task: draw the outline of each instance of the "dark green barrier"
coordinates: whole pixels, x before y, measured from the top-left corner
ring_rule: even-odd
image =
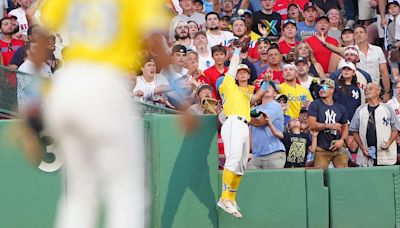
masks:
[[[218,211],[219,228],[226,228],[289,228],[293,227],[300,228],[307,228],[307,222],[306,194],[305,175],[305,169],[278,169],[276,170],[255,170],[247,171],[244,176],[240,186],[239,186],[237,198],[238,204],[243,214],[243,218],[239,220],[225,213],[220,208]]]
[[[217,227],[217,215],[215,205],[217,200],[218,184],[218,159],[216,125],[216,118],[212,116],[204,117],[199,124],[200,128],[195,134],[188,134],[183,131],[176,116],[168,115],[146,115],[145,120],[148,127],[148,151],[151,151],[150,160],[152,163],[153,189],[152,216],[151,227],[180,228],[198,227],[200,228]]]
[[[307,220],[308,228],[329,228],[329,192],[328,187],[324,187],[323,171],[318,169],[312,169],[310,170],[306,170],[306,187],[307,209]]]
[[[346,169],[330,169],[328,172],[328,177],[330,192],[330,220],[331,228],[352,228],[356,227],[369,228],[375,228],[379,227],[386,228],[394,228],[396,219],[395,212],[395,197],[394,174],[399,172],[399,166],[393,166],[389,167],[358,168]]]
[[[53,226],[57,205],[61,189],[61,180],[59,172],[48,173],[40,170],[27,163],[23,157],[20,149],[9,137],[12,130],[10,127],[15,126],[15,122],[11,121],[0,121],[0,214],[0,227],[5,228],[52,228]]]

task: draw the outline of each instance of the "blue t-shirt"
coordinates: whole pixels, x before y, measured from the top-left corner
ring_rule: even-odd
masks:
[[[213,9],[213,2],[210,2],[210,3],[205,0],[203,0],[203,6],[206,14],[210,12],[211,12],[215,11]]]
[[[261,127],[257,127],[251,126],[252,134],[252,148],[253,156],[258,157],[274,153],[280,151],[285,151],[285,146],[278,137],[274,136],[268,126]],[[284,120],[283,116],[284,114],[280,104],[275,101],[271,101],[271,102],[257,106],[256,110],[266,113],[272,123],[278,131],[283,132],[284,130]]]
[[[317,34],[317,30],[315,24],[315,22],[313,26],[309,26],[304,22],[300,22],[297,24],[296,41],[301,41],[309,37],[313,36]]]
[[[308,115],[316,118],[318,123],[324,123],[329,124],[334,123],[347,124],[348,122],[347,114],[346,110],[344,106],[336,102],[333,103],[333,105],[328,105],[323,102],[321,98],[312,102],[309,107]],[[320,131],[318,135],[317,141],[317,145],[325,150],[329,150],[332,141],[340,139],[340,136],[337,130],[325,129],[327,130]]]

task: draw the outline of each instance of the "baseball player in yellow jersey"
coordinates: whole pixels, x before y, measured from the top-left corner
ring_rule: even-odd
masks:
[[[236,201],[236,192],[240,183],[241,178],[246,168],[248,154],[250,149],[249,132],[248,123],[251,119],[250,114],[250,106],[262,98],[268,87],[268,82],[263,81],[261,88],[254,95],[250,97],[240,90],[238,86],[235,82],[235,78],[238,68],[240,57],[239,58],[241,47],[235,49],[234,53],[231,60],[228,72],[223,76],[217,79],[216,86],[220,94],[222,101],[224,113],[227,117],[222,126],[221,131],[222,140],[223,140],[226,159],[222,177],[222,193],[220,199],[216,205],[221,208],[226,212],[237,218],[241,218],[242,216],[238,208]]]
[[[143,228],[145,224],[145,164],[141,121],[133,104],[126,94],[126,88],[129,84],[127,74],[129,68],[138,60],[140,51],[139,41],[142,34],[169,20],[160,17],[163,13],[162,5],[164,1],[160,0],[136,1],[138,0],[47,0],[41,10],[41,21],[48,30],[55,31],[62,27],[70,40],[70,45],[64,52],[65,65],[54,77],[53,85],[44,103],[44,116],[48,129],[51,133],[60,152],[64,155],[66,177],[65,196],[60,206],[55,228],[95,228],[98,220],[98,206],[101,201],[106,205],[106,227],[117,228]]]

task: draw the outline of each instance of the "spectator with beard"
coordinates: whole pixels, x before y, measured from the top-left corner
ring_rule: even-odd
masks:
[[[206,79],[206,83],[212,86],[213,90],[213,97],[219,100],[221,100],[216,88],[216,82],[218,78],[222,75],[223,75],[228,71],[228,67],[225,67],[224,62],[226,58],[226,50],[224,46],[220,45],[216,45],[211,48],[211,51],[212,57],[215,63],[213,66],[205,70],[204,73]]]
[[[281,23],[282,19],[281,15],[273,11],[273,7],[276,2],[276,0],[261,0],[262,9],[261,10],[254,13],[253,17],[254,21],[252,29],[254,32],[261,36],[266,36],[270,38],[271,40],[275,41],[279,39],[281,31]]]
[[[12,57],[17,50],[24,45],[24,41],[20,40],[14,39],[12,37],[14,30],[10,17],[5,17],[0,20],[0,27],[2,35],[1,39],[0,40],[0,44],[1,52],[3,60],[3,64],[4,66],[8,66],[10,64]]]
[[[18,23],[20,28],[20,32],[25,36],[27,36],[27,31],[29,27],[28,21],[27,19],[26,12],[31,5],[32,4],[32,0],[19,0],[18,2],[20,6],[20,7],[10,11],[9,14],[10,15],[16,16],[18,19]]]
[[[174,28],[175,34],[175,41],[172,46],[181,45],[186,47],[186,49],[193,49],[193,40],[190,38],[189,33],[189,26],[186,22],[182,21],[180,21],[175,24],[175,30]]]
[[[320,97],[318,96],[319,86],[319,78],[314,76],[310,75],[309,70],[308,59],[300,56],[296,59],[295,63],[297,68],[297,72],[298,72],[297,78],[300,84],[301,85],[305,88],[310,91],[311,95],[314,100]]]
[[[344,150],[343,146],[348,135],[349,126],[348,125],[349,122],[346,113],[345,107],[335,102],[333,96],[335,89],[335,84],[333,80],[328,78],[321,80],[321,90],[318,92],[321,98],[312,102],[309,108],[308,122],[310,130],[318,131],[317,145],[314,162],[316,168],[321,168],[326,170],[331,160],[336,168],[343,168],[348,167],[348,162],[349,156]]]
[[[206,32],[202,31],[195,33],[194,40],[194,45],[199,58],[199,68],[202,72],[203,71],[215,64],[213,58],[212,60],[211,52],[208,46],[208,44]]]
[[[266,37],[262,37],[258,39],[257,44],[257,50],[260,56],[258,61],[254,63],[254,66],[256,70],[256,73],[258,76],[263,72],[269,67],[267,52],[271,45],[271,44],[270,40]]]
[[[195,21],[199,26],[199,30],[205,30],[205,20],[204,15],[200,13],[194,12],[193,5],[193,1],[191,0],[179,0],[179,4],[182,9],[182,14],[180,14],[176,16],[172,19],[170,23],[169,34],[169,43],[174,43],[172,42],[176,41],[175,36],[175,26],[177,22],[182,21],[186,22],[191,21]]]
[[[310,45],[310,46],[313,51],[316,61],[320,63],[323,69],[325,74],[328,73],[329,63],[332,53],[332,51],[327,48],[326,47],[326,43],[330,43],[334,46],[338,46],[338,41],[335,39],[327,35],[330,26],[329,23],[329,18],[325,16],[322,16],[317,19],[316,29],[317,28],[318,33],[315,35],[304,40]],[[322,36],[322,37],[326,37],[325,39],[325,43],[323,43],[321,43],[320,38],[318,38]]]
[[[40,25],[34,25],[29,27],[27,34],[28,34],[28,41],[26,45],[22,46],[22,47],[15,51],[9,64],[9,68],[12,70],[16,70],[24,61],[26,57],[27,44],[28,44],[30,43],[28,42],[33,42],[37,41],[40,36],[43,35],[44,31]],[[49,53],[47,62],[50,66],[53,73],[55,70],[55,65],[56,59],[54,54],[53,53],[54,49],[53,51],[49,49]]]
[[[199,27],[197,23],[193,21],[189,21],[188,23],[187,21],[189,28],[189,35],[190,39],[194,40],[192,39],[194,39],[194,35],[199,31]]]
[[[212,46],[219,45],[228,46],[229,43],[233,38],[234,37],[232,33],[228,31],[221,31],[220,28],[220,19],[218,14],[214,12],[210,12],[205,16],[208,30],[207,33],[207,38],[209,47],[214,47]]]
[[[313,100],[309,91],[302,86],[296,82],[297,76],[297,69],[295,65],[291,64],[286,64],[283,68],[283,74],[285,82],[280,85],[280,93],[288,97],[288,109],[285,113],[292,118],[298,118],[301,108],[308,108],[310,104]]]

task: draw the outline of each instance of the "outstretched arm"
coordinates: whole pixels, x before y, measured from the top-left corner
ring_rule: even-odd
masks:
[[[240,54],[241,48],[235,48],[234,52],[231,59],[228,72],[226,74],[234,79],[236,78],[236,74],[238,69],[238,65],[239,65],[241,59],[240,58]]]

